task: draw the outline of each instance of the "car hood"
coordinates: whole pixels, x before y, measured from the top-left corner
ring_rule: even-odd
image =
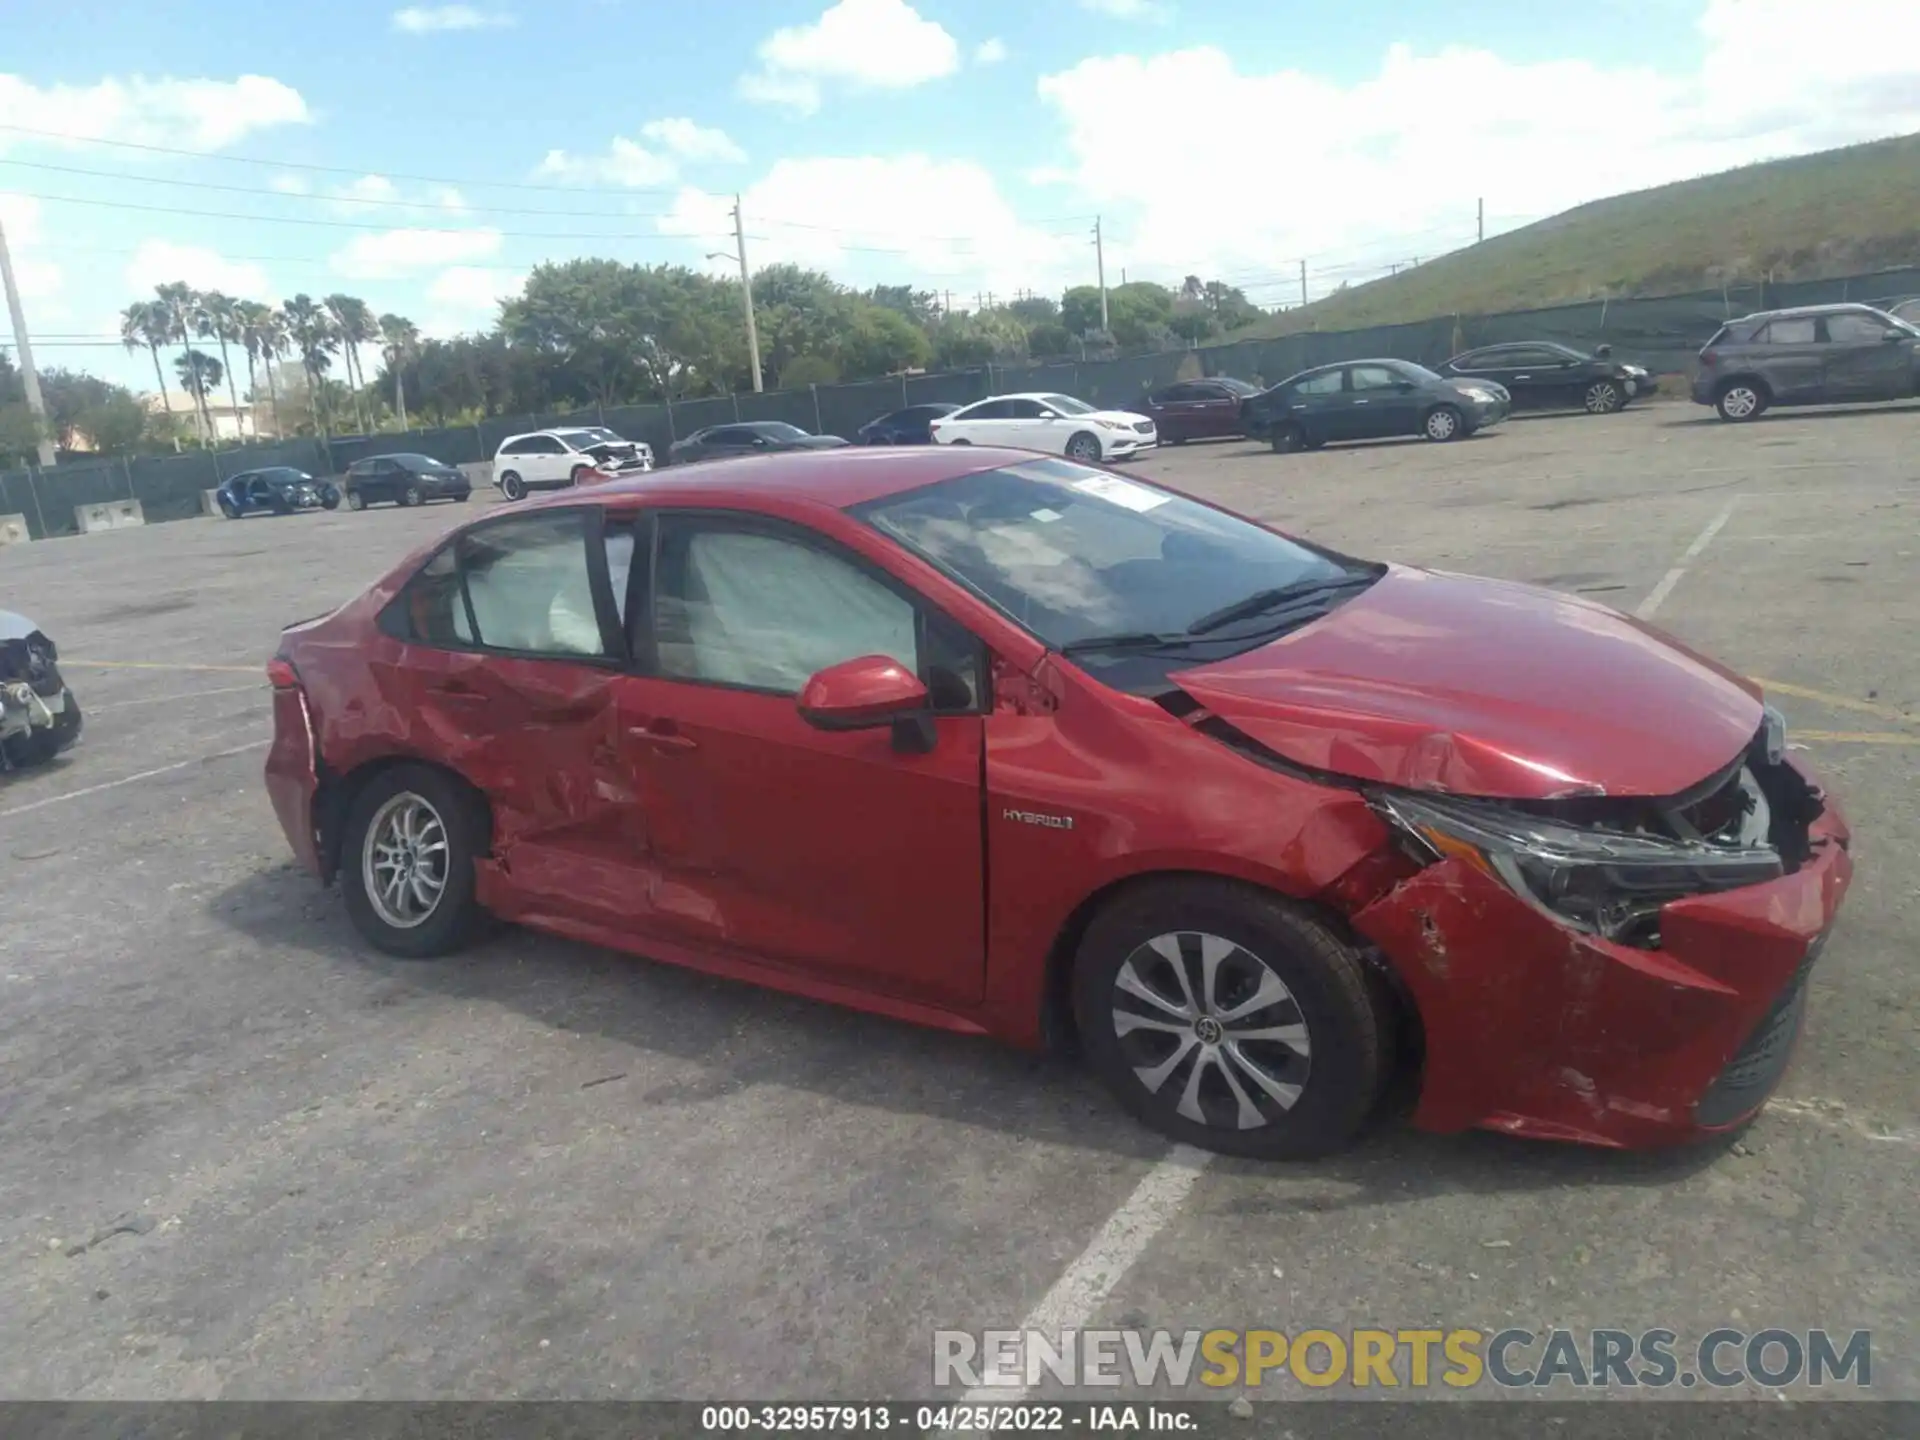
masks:
[[[1152,423],[1150,416],[1141,413],[1109,409],[1094,411],[1087,415],[1067,417],[1069,419],[1102,419],[1131,426],[1138,423]]]
[[[1668,796],[1694,785],[1737,757],[1762,725],[1759,688],[1652,627],[1593,602],[1522,584],[1393,566],[1374,586],[1308,626],[1240,656],[1174,673],[1170,679],[1212,713],[1284,758],[1301,765],[1375,783],[1492,798],[1541,799],[1577,794]]]
[[[833,448],[845,446],[849,443],[842,437],[833,435],[808,435],[803,437],[797,437],[786,443],[792,448]]]
[[[0,642],[25,639],[39,632],[39,628],[33,621],[15,612],[0,609]]]

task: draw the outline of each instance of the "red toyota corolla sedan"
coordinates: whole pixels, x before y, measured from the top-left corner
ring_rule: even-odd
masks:
[[[557,496],[458,528],[331,616],[288,629],[278,658],[268,789],[296,855],[325,882],[339,876],[353,922],[380,949],[415,957],[454,952],[494,917],[921,1023],[1029,1044],[1074,1043],[1129,1110],[1174,1138],[1232,1153],[1276,1158],[1326,1152],[1356,1135],[1397,1066],[1418,1067],[1416,1123],[1621,1146],[1666,1143],[1737,1125],[1759,1107],[1784,1069],[1805,1008],[1806,980],[1851,878],[1847,829],[1751,683],[1614,610],[1523,585],[1354,560],[1158,486],[1023,451],[937,447],[809,452],[723,462]]]

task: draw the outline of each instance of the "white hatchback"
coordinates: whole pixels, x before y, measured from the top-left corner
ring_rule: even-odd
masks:
[[[653,452],[645,442],[629,442],[605,427],[564,427],[507,437],[495,454],[492,480],[507,501],[519,500],[533,490],[562,488],[605,476],[648,472],[653,468]]]
[[[1158,437],[1153,420],[1132,412],[1097,409],[1073,397],[1054,393],[1032,392],[991,397],[931,422],[930,431],[935,443],[1006,446],[1055,453],[1086,463],[1126,458],[1155,447]]]

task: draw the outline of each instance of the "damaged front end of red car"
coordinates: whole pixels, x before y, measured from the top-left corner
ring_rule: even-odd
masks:
[[[1438,1132],[1483,1127],[1529,1137],[1628,1147],[1671,1144],[1740,1125],[1762,1106],[1785,1069],[1804,1012],[1807,981],[1852,876],[1848,828],[1810,772],[1785,753],[1779,717],[1770,711],[1749,747],[1726,767],[1679,796],[1655,798],[1585,794],[1545,800],[1484,800],[1378,786],[1365,790],[1413,873],[1358,903],[1350,922],[1388,961],[1420,1015],[1425,1073],[1414,1121]]]

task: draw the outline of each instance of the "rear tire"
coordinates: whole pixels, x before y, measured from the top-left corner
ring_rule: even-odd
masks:
[[[365,510],[367,503],[364,495],[359,489],[349,491],[347,498],[348,507],[352,510],[358,512]]]
[[[1459,438],[1465,431],[1462,415],[1458,409],[1450,405],[1442,404],[1429,411],[1422,422],[1422,434],[1430,441],[1437,443],[1447,443]]]
[[[241,518],[241,514],[237,505],[227,497],[223,495],[218,502],[220,510],[224,517],[230,520],[237,520]]]
[[[1171,1139],[1227,1154],[1266,1159],[1308,1158],[1344,1148],[1372,1115],[1391,1069],[1392,1007],[1383,989],[1354,949],[1308,909],[1276,895],[1228,881],[1191,878],[1148,882],[1126,892],[1095,917],[1074,957],[1074,1007],[1081,1041],[1093,1069],[1126,1109]]]
[[[1276,453],[1296,453],[1309,447],[1303,427],[1295,423],[1289,422],[1274,427],[1269,431],[1268,440],[1272,451]]]
[[[1069,438],[1064,453],[1066,457],[1079,463],[1087,464],[1098,463],[1102,457],[1100,442],[1096,436],[1089,432],[1080,432]]]
[[[490,849],[490,820],[480,796],[449,773],[423,764],[405,763],[384,771],[363,786],[352,802],[344,830],[340,876],[347,913],[360,934],[382,952],[405,958],[433,958],[455,953],[481,935],[488,917],[475,898],[474,862]],[[404,837],[409,832],[421,838],[410,846]]]
[[[1768,406],[1769,398],[1764,390],[1756,381],[1734,380],[1723,383],[1715,394],[1715,408],[1721,419],[1734,423],[1744,423],[1758,417]]]
[[[518,501],[524,499],[527,493],[524,482],[516,472],[506,471],[500,478],[500,487],[503,498],[510,502]]]

